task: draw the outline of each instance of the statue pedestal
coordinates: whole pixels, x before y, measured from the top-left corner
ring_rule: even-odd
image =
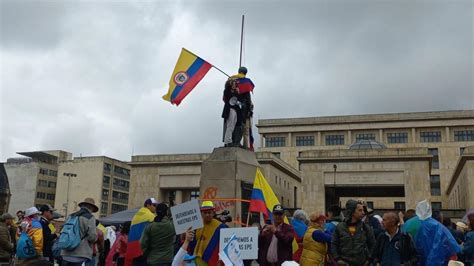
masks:
[[[215,209],[216,213],[220,213],[225,210],[229,211],[234,221],[246,223],[247,217],[248,204],[233,200],[234,199],[247,199],[249,201],[257,167],[260,167],[254,152],[240,148],[228,147],[215,148],[209,158],[202,163],[200,183],[200,199],[219,199],[214,201]],[[227,224],[232,226],[232,223]]]

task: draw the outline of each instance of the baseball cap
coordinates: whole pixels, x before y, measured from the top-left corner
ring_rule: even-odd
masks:
[[[273,207],[273,211],[271,212],[276,213],[283,214],[284,212],[284,210],[281,204],[277,204]]]
[[[203,201],[201,206],[200,209],[201,211],[206,210],[213,210],[215,208],[213,202],[211,201]]]
[[[157,205],[158,203],[158,202],[155,198],[151,197],[153,198],[148,198],[146,201],[145,199],[144,206],[151,205]]]
[[[42,205],[39,210],[42,213],[48,211],[55,211],[55,209],[49,204],[44,204],[46,205]]]

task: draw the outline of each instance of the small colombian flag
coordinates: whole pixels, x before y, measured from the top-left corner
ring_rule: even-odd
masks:
[[[169,90],[167,94],[163,96],[163,99],[172,103],[173,104],[179,105],[183,99],[187,96],[207,73],[212,66],[212,65],[184,48],[183,47],[181,53],[169,82]]]

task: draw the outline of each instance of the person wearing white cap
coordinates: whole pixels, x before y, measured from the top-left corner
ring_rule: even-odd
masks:
[[[82,208],[77,212],[70,215],[79,217],[79,224],[81,240],[80,244],[75,249],[71,250],[62,250],[61,255],[63,259],[63,266],[79,266],[92,260],[93,251],[92,247],[93,243],[97,241],[96,220],[92,213],[98,212],[99,208],[95,204],[94,199],[90,198],[86,198],[84,201],[79,203],[78,206]]]
[[[20,225],[18,233],[17,231],[18,237],[22,232],[26,232],[29,237],[31,238],[34,248],[36,252],[36,257],[31,259],[35,259],[42,256],[43,250],[43,235],[42,226],[40,222],[39,217],[40,211],[36,207],[32,207],[25,210],[25,216]]]

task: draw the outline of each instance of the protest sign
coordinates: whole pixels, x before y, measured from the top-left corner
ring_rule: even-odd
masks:
[[[219,254],[220,259],[223,261],[225,266],[243,266],[243,261],[241,255],[241,251],[239,248],[239,244],[237,240],[236,234],[232,234],[227,243]]]
[[[176,234],[181,234],[187,231],[187,229],[191,227],[193,230],[198,229],[203,227],[203,223],[201,214],[198,200],[196,199],[171,207],[171,212]]]
[[[220,234],[220,252],[222,252],[224,246],[226,246],[234,233],[238,243],[238,247],[241,253],[241,257],[243,260],[250,259],[258,259],[258,236],[259,232],[257,227],[249,227],[247,228],[229,228],[221,229]]]

